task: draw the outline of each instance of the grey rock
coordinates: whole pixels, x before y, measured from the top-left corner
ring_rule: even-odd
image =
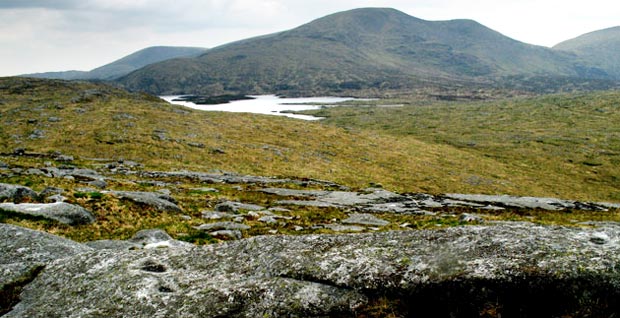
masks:
[[[79,225],[93,223],[95,219],[91,212],[79,206],[62,202],[58,202],[54,203],[23,203],[19,204],[9,203],[0,203],[0,210],[2,210],[18,214],[32,216],[41,217],[53,220],[70,225]]]
[[[45,202],[50,203],[59,202],[63,202],[67,200],[67,198],[59,194],[54,194],[56,195],[52,195],[45,198]]]
[[[370,214],[356,213],[349,216],[349,218],[340,221],[345,224],[354,224],[374,226],[385,226],[390,224],[390,222],[378,218]]]
[[[485,220],[481,217],[473,214],[466,213],[460,214],[459,221],[463,222],[472,223],[483,223],[484,221]]]
[[[202,187],[204,188],[193,188],[189,190],[195,191],[209,193],[217,193],[220,191],[214,188]]]
[[[29,188],[19,185],[0,183],[0,201],[8,200],[14,202],[31,201],[35,201],[38,196],[36,192]]]
[[[88,247],[83,245],[57,236],[12,225],[0,223],[0,257],[0,290],[4,290],[4,286],[22,279],[26,279],[29,275],[33,274],[33,270],[44,266],[51,261],[92,250]]]
[[[329,207],[338,207],[338,206],[332,203],[325,202],[317,200],[301,201],[303,200],[281,200],[276,202],[276,204],[283,205],[303,206],[320,207],[328,208]]]
[[[193,142],[187,142],[188,146],[198,148],[204,148],[206,147],[205,144],[201,143]]]
[[[74,161],[74,157],[69,155],[62,155],[62,154],[55,157],[54,160],[61,162],[70,162]]]
[[[139,249],[143,247],[139,244],[128,241],[118,240],[99,240],[86,242],[83,244],[95,250],[130,250]]]
[[[265,208],[261,206],[252,204],[247,204],[239,202],[226,201],[216,205],[214,210],[221,212],[238,212],[243,210],[246,211],[258,211],[265,210]]]
[[[89,185],[100,189],[102,189],[106,188],[108,184],[103,180],[96,180],[92,181],[86,183]]]
[[[0,169],[8,169],[9,167],[9,165],[2,161],[0,161]]]
[[[59,117],[49,117],[48,120],[48,122],[59,122],[63,119]]]
[[[592,309],[601,317],[613,316],[618,306],[620,275],[620,225],[608,225],[595,229],[547,227],[524,223],[509,223],[492,226],[469,226],[430,231],[402,231],[348,235],[264,236],[216,245],[183,249],[164,249],[129,251],[93,251],[53,262],[22,292],[22,301],[4,317],[78,317],[91,316],[136,317],[353,317],[381,295],[386,303],[400,303],[392,309],[395,316],[417,315],[427,317],[477,317],[492,304],[504,316],[557,317]],[[597,232],[609,237],[604,245],[590,241]]]
[[[418,206],[417,202],[411,201],[405,201],[403,202],[375,203],[360,207],[359,209],[363,212],[372,213],[388,213],[403,214],[426,215],[436,215],[436,213],[428,211],[422,209]]]
[[[233,222],[217,222],[215,223],[211,223],[203,224],[194,228],[204,231],[223,230],[247,230],[251,228],[250,226],[244,224]]]
[[[258,219],[259,222],[261,222],[269,224],[276,224],[278,223],[277,219],[273,216],[267,215],[268,216],[263,216]]]
[[[242,239],[242,232],[239,230],[217,230],[219,231],[215,231],[208,233],[213,237],[222,239],[237,240]]]
[[[45,131],[39,129],[35,129],[28,137],[30,139],[44,139],[45,137]]]
[[[142,204],[153,207],[159,211],[166,212],[172,212],[179,213],[183,210],[176,204],[174,199],[167,195],[161,193],[151,192],[141,192],[119,191],[111,191],[107,192],[121,199],[125,199],[133,201]]]
[[[60,188],[54,187],[46,187],[46,188],[42,190],[39,194],[40,197],[47,197],[53,195],[62,194],[64,191],[65,190]]]
[[[37,175],[50,177],[52,176],[48,174],[39,169],[33,168],[28,168],[24,173],[24,174],[29,175]]]
[[[283,196],[306,197],[315,197],[327,195],[330,191],[312,190],[298,190],[294,189],[276,188],[267,188],[259,190],[265,193]]]
[[[128,241],[132,243],[137,244],[143,248],[147,249],[151,248],[172,247],[188,247],[193,245],[189,243],[175,240],[168,234],[164,231],[160,229],[149,229],[139,231]]]
[[[202,218],[207,219],[213,220],[226,219],[232,219],[238,216],[238,215],[233,214],[225,212],[209,211],[206,211],[202,212]]]
[[[497,205],[514,208],[553,210],[575,209],[586,210],[606,210],[608,207],[593,203],[589,203],[558,199],[554,198],[523,197],[519,197],[504,195],[500,195],[496,196],[492,195],[452,194],[445,194],[447,198],[484,204],[488,204]]]
[[[367,229],[364,227],[353,225],[332,224],[322,224],[322,227],[337,232],[361,232],[365,230]]]

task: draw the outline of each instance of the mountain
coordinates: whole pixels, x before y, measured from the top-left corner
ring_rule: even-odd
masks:
[[[582,35],[573,39],[562,42],[553,47],[553,49],[572,52],[576,54],[594,65],[606,70],[607,72],[616,77],[620,77],[620,51],[620,26],[605,29],[592,32]]]
[[[150,64],[155,63],[174,58],[199,56],[208,50],[204,48],[184,47],[155,46],[143,49],[113,62],[87,72],[81,71],[51,72],[22,75],[28,77],[59,79],[71,80],[76,79],[87,79],[110,80],[118,78],[138,69]]]
[[[118,80],[128,88],[159,94],[194,93],[210,94],[233,93],[282,93],[315,94],[362,90],[404,89],[449,83],[469,84],[512,75],[591,77],[593,75],[605,77],[605,73],[581,64],[573,54],[527,44],[514,40],[471,20],[427,21],[410,16],[394,9],[378,8],[364,8],[329,15],[289,31],[253,38],[217,47],[196,58],[166,61],[149,65]]]

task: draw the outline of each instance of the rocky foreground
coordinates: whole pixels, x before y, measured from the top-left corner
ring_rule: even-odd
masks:
[[[620,282],[620,226],[616,224],[600,224],[594,229],[537,226],[525,223],[505,223],[492,226],[470,226],[431,231],[397,231],[369,234],[282,236],[263,236],[227,243],[199,247],[187,244],[175,244],[164,236],[147,244],[164,248],[127,248],[141,239],[111,248],[98,249],[40,232],[0,223],[0,234],[3,294],[23,289],[15,307],[5,317],[307,317],[404,316],[463,317],[483,316],[554,317],[610,317],[619,310]]]
[[[615,214],[620,205],[542,198],[453,194],[440,195],[395,193],[376,187],[356,191],[326,181],[270,178],[217,173],[144,171],[131,162],[101,164],[95,169],[50,164],[38,167],[0,165],[0,175],[6,180],[27,179],[60,186],[36,190],[20,184],[0,183],[0,216],[14,224],[0,223],[0,313],[7,317],[444,317],[612,317],[620,311],[620,222],[604,221],[573,222],[570,226],[552,226],[519,221],[496,221],[490,217],[499,213],[575,213],[588,210],[594,220],[599,212]],[[53,229],[95,231],[110,218],[102,208],[111,202],[128,202],[122,214],[137,208],[159,217],[172,214],[175,224],[221,242],[197,247],[178,232],[174,238],[160,229],[138,231],[129,239],[107,239],[79,242],[17,225],[21,219]],[[439,228],[415,230],[412,224],[397,223],[398,217],[427,218]],[[227,197],[237,195],[247,200],[224,200],[223,190]],[[446,220],[457,220],[449,227],[438,227]],[[331,219],[319,218],[321,213],[339,216]],[[190,200],[197,192],[203,205]],[[148,191],[135,191],[138,184]],[[88,201],[80,199],[87,193]]]

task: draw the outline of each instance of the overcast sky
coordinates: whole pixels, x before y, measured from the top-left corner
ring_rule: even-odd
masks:
[[[391,7],[425,20],[473,19],[503,34],[527,43],[549,46],[591,31],[620,25],[620,0],[594,0],[584,1],[562,0],[329,0],[0,0],[0,76],[38,72],[68,70],[89,70],[108,63],[145,47],[157,45],[213,47],[240,39],[289,29],[331,13],[362,7]]]

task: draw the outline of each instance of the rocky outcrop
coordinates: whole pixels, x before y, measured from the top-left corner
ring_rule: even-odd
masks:
[[[182,209],[175,203],[176,201],[170,196],[162,193],[150,192],[142,192],[120,191],[110,191],[104,193],[109,193],[121,199],[125,199],[130,200],[137,203],[146,205],[154,208],[159,211],[168,212],[181,213]]]
[[[349,235],[264,236],[224,244],[180,249],[160,249],[125,251],[94,251],[55,261],[25,288],[20,303],[5,317],[92,317],[96,316],[187,317],[341,317],[368,316],[381,310],[400,316],[447,317],[509,316],[530,317],[581,316],[608,317],[620,310],[620,225],[613,223],[599,224],[598,228],[545,227],[526,223],[507,223],[490,226],[469,226],[430,231],[404,231]]]
[[[0,203],[0,210],[22,215],[41,217],[70,225],[77,225],[88,224],[94,222],[95,218],[91,212],[79,206],[63,202],[58,202],[54,203],[23,203],[19,204],[9,203]]]
[[[30,188],[18,185],[0,183],[0,201],[5,201],[7,200],[13,202],[33,201],[37,199],[38,196],[36,192],[31,189]]]
[[[139,230],[130,240],[102,240],[86,242],[85,245],[97,250],[131,250],[140,249],[163,248],[191,247],[193,245],[189,243],[175,240],[167,233],[160,229]]]
[[[0,224],[0,316],[18,302],[18,297],[22,287],[32,281],[48,263],[54,260],[71,256],[80,253],[91,251],[91,248],[69,240],[45,233],[7,224]]]

